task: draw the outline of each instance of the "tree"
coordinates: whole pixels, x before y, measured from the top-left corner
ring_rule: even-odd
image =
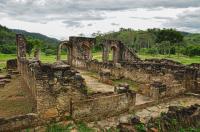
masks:
[[[170,56],[171,52],[171,48],[176,46],[175,45],[175,43],[178,47],[178,49],[180,49],[180,45],[183,41],[184,36],[181,34],[182,33],[173,29],[165,29],[161,30],[157,30],[156,37],[156,41],[157,43],[161,43],[162,45],[162,42],[168,42],[170,43],[166,45],[169,45],[169,47],[165,45],[167,43],[163,43],[163,47],[165,47],[169,49],[170,49],[168,53]]]
[[[30,39],[30,38],[27,40],[26,51],[29,56],[31,55],[32,51],[34,48],[37,49],[41,48],[43,44],[44,43],[40,40],[36,39]]]
[[[29,56],[31,55],[32,50],[34,47],[33,40],[27,40],[26,51]]]

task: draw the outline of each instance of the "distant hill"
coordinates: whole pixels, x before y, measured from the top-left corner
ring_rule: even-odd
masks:
[[[145,30],[140,30],[126,29],[122,28],[119,31],[115,32],[110,32],[103,34],[96,34],[97,38],[106,39],[114,39],[122,41],[123,43],[132,48],[134,48],[138,51],[142,48],[148,48],[154,46],[156,42],[155,43],[156,37],[156,29],[151,29],[144,31]],[[187,32],[179,31],[184,37],[184,42],[188,45],[200,45],[200,33],[191,33]]]
[[[0,25],[0,53],[6,53],[8,54],[12,53],[16,53],[16,46],[15,42],[16,40],[15,38],[16,34],[21,34],[26,35],[24,36],[28,39],[36,39],[42,41],[43,43],[42,48],[43,46],[43,51],[45,51],[45,49],[51,49],[56,50],[56,48],[59,42],[59,40],[57,40],[57,39],[46,36],[39,33],[33,33],[22,30],[14,29],[10,29],[4,26]]]
[[[200,34],[198,33],[192,33],[194,34],[189,34],[184,37],[184,41],[185,40],[187,44],[196,45],[200,45]]]
[[[26,36],[27,37],[32,37],[34,39],[38,39],[43,41],[49,44],[56,45],[59,43],[59,40],[58,40],[54,38],[49,37],[45,35],[38,33],[26,32],[28,31],[16,29],[11,29],[11,31],[17,34],[22,34]]]

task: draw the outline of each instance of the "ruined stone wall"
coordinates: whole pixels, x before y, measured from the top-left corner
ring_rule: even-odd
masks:
[[[21,55],[21,51],[25,51],[25,47],[26,43],[24,37],[17,35],[17,40],[20,39],[17,43],[19,52],[18,57],[18,63],[19,65],[18,69],[31,92],[35,101],[36,111],[42,119],[47,119],[51,118],[64,117],[72,115],[76,118],[88,117],[89,119],[93,119],[93,115],[97,114],[102,115],[113,116],[111,115],[126,111],[131,103],[134,108],[135,101],[135,94],[130,93],[122,94],[113,94],[106,97],[98,97],[94,99],[87,95],[87,91],[84,80],[79,74],[76,70],[71,69],[71,66],[67,65],[60,61],[53,64],[42,64],[39,60],[35,59],[31,60],[27,60],[25,56]],[[83,43],[81,38],[80,44],[77,38],[70,38],[73,40],[69,41],[73,43],[77,42],[76,46],[79,46],[83,44],[92,44],[93,40],[91,43]],[[77,60],[81,60],[84,58],[79,58],[76,55],[75,63],[80,66],[83,65]],[[88,114],[85,110],[87,106],[89,112]],[[113,107],[117,107],[119,109],[114,110]],[[109,111],[112,107],[113,112]],[[99,109],[92,110],[96,107]],[[88,38],[86,42],[89,42]],[[86,65],[82,66],[86,68]]]
[[[84,79],[74,71],[70,69],[70,67],[65,65],[49,64],[42,64],[38,61],[21,61],[21,67],[23,72],[21,73],[33,96],[36,101],[37,112],[44,118],[48,118],[53,117],[62,116],[64,110],[66,112],[69,111],[66,114],[70,114],[69,109],[70,100],[77,100],[84,99],[87,92],[85,88],[84,81]]]
[[[15,70],[17,69],[17,59],[10,59],[12,60],[8,60],[6,64],[6,69],[8,70],[12,70],[10,69]]]
[[[3,119],[5,118],[0,118],[0,132],[5,132],[18,131],[24,129],[38,126],[42,124],[43,124],[43,122],[39,120],[38,115],[36,114],[31,113],[29,114],[16,116],[14,117]]]
[[[73,59],[77,59],[92,60],[92,48],[95,42],[95,39],[91,38],[81,37],[70,37],[69,40],[70,45],[71,43],[72,49],[72,55]]]
[[[147,126],[149,126],[148,130],[153,130],[152,128],[156,129],[162,132],[176,131],[193,131],[191,130],[189,130],[189,128],[193,128],[193,130],[194,131],[199,131],[200,126],[199,122],[200,118],[200,105],[196,104],[189,107],[171,106],[169,107],[169,111],[166,113],[162,113],[160,118],[154,119],[153,119],[148,122]]]
[[[158,91],[157,95],[163,95],[160,97],[170,96],[174,96],[178,94],[180,94],[186,91],[188,91],[200,89],[198,85],[198,69],[189,67],[188,66],[178,65],[169,64],[165,63],[145,62],[136,62],[131,63],[123,62],[118,65],[116,65],[112,63],[105,63],[94,61],[89,61],[87,62],[83,60],[77,60],[77,62],[73,64],[75,67],[84,68],[90,71],[99,72],[104,69],[109,70],[110,70],[111,75],[117,79],[121,78],[125,78],[130,79],[136,82],[138,82],[142,93],[148,96],[152,96],[153,97],[156,92],[152,93],[154,89],[158,89],[157,91]],[[163,91],[161,90],[163,89],[159,86],[165,87],[167,88]],[[162,85],[153,85],[158,82]]]
[[[113,56],[112,61],[115,65],[115,63],[119,63],[121,61],[130,61],[128,62],[138,61],[140,60],[136,54],[136,52],[135,51],[130,49],[126,46],[121,41],[115,40],[104,40],[104,42],[102,44],[103,51],[103,55],[102,58],[103,62],[108,62],[109,54],[110,50],[112,52],[112,56]]]
[[[135,105],[136,95],[135,93],[125,93],[121,94],[113,94],[109,96],[104,96],[92,99],[85,100],[72,103],[72,117],[77,120],[92,121],[103,119],[108,118],[106,117],[116,116],[120,114],[128,111],[133,109]]]
[[[69,115],[69,102],[71,100],[76,100],[83,99],[87,93],[83,78],[79,75],[78,75],[76,71],[72,70],[69,66],[62,63],[48,64],[43,64],[39,61],[34,59],[35,60],[27,60],[24,54],[26,43],[25,38],[21,35],[17,35],[17,40],[21,41],[17,41],[18,55],[17,59],[18,63],[18,70],[22,76],[24,80],[24,81],[30,90],[35,101],[36,112],[43,118],[48,118],[60,116],[61,116],[66,113],[62,113],[63,111],[67,112],[67,110]]]

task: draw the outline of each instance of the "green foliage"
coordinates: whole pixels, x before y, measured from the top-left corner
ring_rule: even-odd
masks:
[[[200,56],[200,45],[190,45],[188,46],[181,50],[183,51],[181,51],[184,55],[191,56]]]
[[[0,48],[1,53],[6,54],[15,54],[16,52],[16,46],[15,46],[11,44],[12,45],[1,45]]]
[[[120,132],[120,130],[116,128],[112,128],[112,127],[108,129],[107,128],[106,132]]]
[[[56,55],[56,51],[52,49],[46,49],[45,54],[45,55],[49,56],[50,55]]]
[[[140,53],[143,54],[147,54],[156,55],[158,52],[159,51],[155,48],[142,48],[141,50],[140,48]]]
[[[102,50],[101,45],[104,39],[113,39],[122,41],[124,44],[131,48],[133,48],[138,52],[144,54],[156,55],[159,54],[171,56],[169,55],[174,54],[179,54],[177,55],[183,54],[188,56],[192,56],[199,55],[199,51],[200,39],[200,34],[193,34],[176,31],[175,29],[148,29],[147,31],[143,31],[139,30],[138,31],[131,29],[126,29],[122,28],[117,32],[109,32],[104,34],[97,32],[99,33],[94,33],[93,36],[96,37],[96,44],[92,52],[96,52]]]
[[[138,132],[146,132],[146,128],[145,128],[144,124],[139,124],[135,126],[135,127],[137,131]]]
[[[88,127],[85,123],[81,122],[77,123],[77,128],[78,126],[77,130],[78,128],[78,132],[94,132],[94,130]]]
[[[160,43],[164,41],[168,41],[173,44],[182,42],[183,40],[183,34],[182,36],[181,32],[179,32],[173,29],[165,29],[161,30],[157,29],[159,30],[154,31],[154,33],[156,36],[156,43]]]
[[[31,53],[34,46],[34,44],[32,40],[28,40],[30,41],[27,41],[26,50],[27,54],[30,56]]]
[[[0,25],[0,53],[8,54],[12,54],[16,53],[16,38],[16,33],[19,33],[25,35],[26,38],[28,43],[27,46],[27,53],[30,55],[33,48],[41,48],[43,52],[47,49],[56,49],[57,45],[59,42],[59,41],[53,38],[50,38],[41,34],[35,33],[31,33],[21,30],[12,30],[7,28]]]
[[[71,131],[74,126],[71,124],[69,124],[65,126],[57,124],[51,124],[53,125],[48,125],[46,131],[47,132],[71,132]]]

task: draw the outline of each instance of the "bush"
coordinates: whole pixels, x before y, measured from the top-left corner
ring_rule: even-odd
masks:
[[[45,51],[45,55],[56,55],[56,51],[52,49],[46,49]]]
[[[196,46],[192,45],[191,46],[187,46],[184,50],[183,48],[181,52],[185,55],[190,56],[200,56],[200,46]]]
[[[151,55],[157,54],[157,49],[156,48],[152,48],[146,49],[148,48],[142,48],[140,51],[140,53],[149,54],[153,54]]]
[[[16,47],[14,46],[6,45],[2,45],[0,48],[0,52],[6,54],[15,54],[16,52]]]

